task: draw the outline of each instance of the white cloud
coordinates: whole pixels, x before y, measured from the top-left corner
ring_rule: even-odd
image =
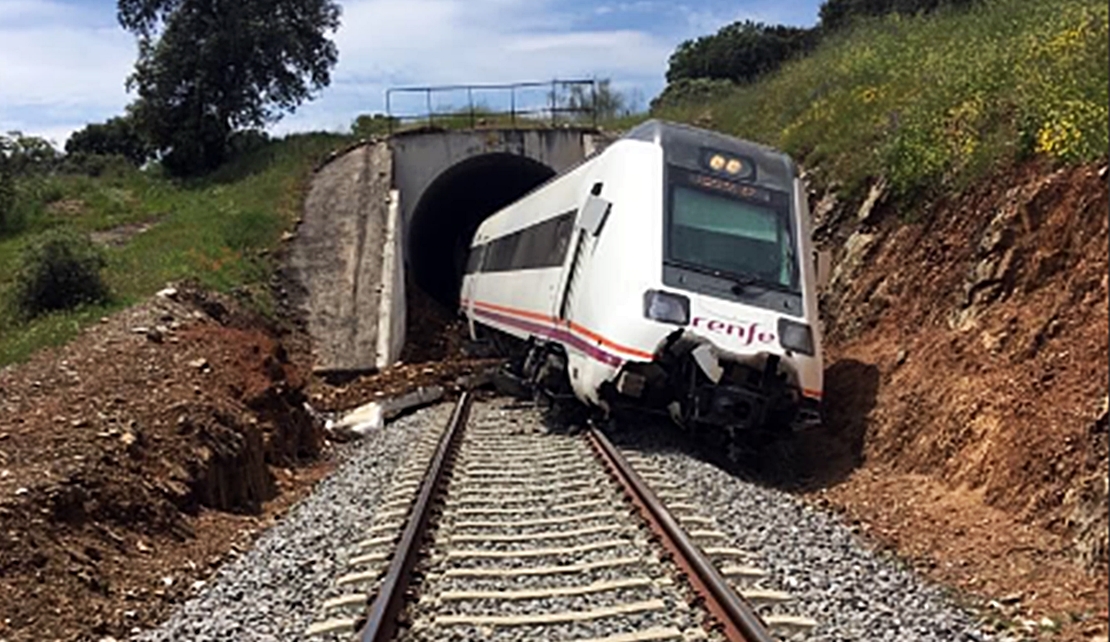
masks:
[[[279,132],[315,128],[344,129],[357,114],[384,110],[384,91],[389,86],[508,82],[579,77],[610,77],[621,91],[638,89],[648,98],[662,87],[667,58],[681,39],[715,31],[725,23],[748,16],[737,10],[719,14],[697,5],[647,0],[612,2],[601,6],[552,0],[352,0],[344,2],[341,29],[334,35],[340,56],[329,87],[273,128]],[[115,24],[114,2],[103,1],[94,7],[61,3],[56,0],[0,0],[0,130],[17,126],[30,133],[59,131],[119,114],[130,99],[123,86],[137,56],[133,37]],[[611,22],[613,14],[624,14],[620,29],[600,29],[589,21],[600,16]]]
[[[134,62],[135,50],[131,39],[119,29],[84,29],[61,25],[15,30],[0,27],[0,99],[6,105],[36,106],[82,104],[102,106],[118,104],[124,97],[124,81]]]
[[[63,143],[69,132],[92,120],[101,120],[121,112],[128,100],[124,83],[136,57],[133,39],[115,24],[113,12],[96,12],[80,6],[33,0],[0,0],[0,130],[18,129],[30,134],[46,136]]]
[[[385,110],[384,95],[387,88],[405,85],[440,85],[550,80],[554,78],[613,77],[618,90],[639,88],[653,91],[661,87],[663,70],[674,44],[641,30],[568,31],[574,16],[549,10],[550,0],[360,0],[343,4],[343,24],[336,38],[341,58],[332,75],[332,83],[318,100],[303,105],[296,114],[286,117],[273,129],[278,133],[308,129],[340,129],[348,127],[357,114]],[[422,113],[427,109],[423,94],[393,94],[394,113]],[[459,107],[467,102],[466,92],[438,94],[433,99],[433,108]],[[507,92],[477,91],[474,100],[494,107],[508,102]],[[517,93],[517,108],[544,102],[546,88]]]

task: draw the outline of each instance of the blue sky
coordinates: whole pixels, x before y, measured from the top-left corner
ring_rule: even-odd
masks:
[[[329,88],[271,128],[276,133],[314,129],[345,130],[357,114],[384,110],[384,90],[390,86],[506,82],[577,77],[612,78],[613,86],[644,104],[662,89],[667,58],[678,43],[740,19],[808,26],[815,23],[820,0],[703,0],[629,0],[343,0],[343,25],[335,35],[340,57]],[[115,23],[115,2],[108,0],[0,0],[0,131],[17,130],[50,138],[60,145],[75,128],[119,114],[131,99],[124,86],[136,54],[134,39]]]

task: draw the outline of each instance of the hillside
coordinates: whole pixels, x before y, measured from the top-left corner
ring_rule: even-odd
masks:
[[[142,172],[125,163],[114,163],[93,175],[61,167],[28,172],[16,177],[16,202],[13,214],[0,229],[0,366],[24,360],[43,347],[61,345],[101,317],[146,299],[170,282],[191,277],[204,286],[227,292],[234,290],[262,311],[274,307],[267,284],[274,265],[271,253],[298,216],[305,182],[314,166],[349,139],[337,134],[301,134],[260,144],[202,180],[176,181],[164,178],[156,168]],[[94,244],[102,249],[108,262],[103,273],[110,293],[109,302],[27,319],[18,317],[10,301],[22,252],[43,232],[64,227],[90,235]]]
[[[821,294],[829,359],[826,372],[827,431],[804,444],[793,482],[814,501],[841,511],[926,574],[962,590],[996,616],[1000,627],[1060,628],[1060,639],[1087,640],[1106,631],[1108,396],[1107,197],[1108,11],[1105,4],[1073,0],[1050,3],[1001,0],[918,18],[891,16],[862,23],[754,84],[731,87],[720,82],[689,84],[690,99],[672,91],[657,108],[658,115],[723,130],[783,148],[802,162],[811,186],[817,244],[834,255],[833,279]]]

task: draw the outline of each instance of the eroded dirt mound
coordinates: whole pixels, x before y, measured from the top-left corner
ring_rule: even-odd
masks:
[[[119,636],[160,616],[167,605],[190,590],[191,580],[204,575],[246,531],[256,526],[281,490],[297,486],[294,466],[317,457],[323,446],[322,427],[307,413],[300,372],[265,325],[230,302],[198,291],[182,289],[107,319],[62,350],[43,352],[28,363],[0,370],[0,603],[0,637],[8,640]]]
[[[1053,170],[1032,163],[953,198],[905,223],[890,206],[857,215],[816,210],[839,250],[839,263],[823,302],[828,316],[829,377],[844,363],[874,370],[877,381],[854,377],[829,383],[830,429],[860,438],[864,470],[825,495],[860,518],[877,524],[904,550],[975,568],[948,577],[979,591],[987,578],[996,594],[1041,585],[1067,585],[1043,574],[1067,571],[1063,559],[1103,580],[1074,581],[1096,591],[1084,598],[1097,622],[1076,625],[1105,632],[1105,577],[1107,557],[1108,197],[1104,167]],[[1032,552],[1024,570],[989,577],[1007,555]],[[1024,542],[990,531],[1000,527]],[[961,546],[975,540],[981,548]]]

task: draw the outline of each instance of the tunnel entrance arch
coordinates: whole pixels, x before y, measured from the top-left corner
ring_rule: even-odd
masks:
[[[555,175],[555,171],[545,164],[526,156],[509,153],[489,153],[470,158],[451,166],[436,177],[422,194],[413,211],[408,229],[406,258],[414,283],[438,301],[450,307],[456,305],[469,246],[477,228],[485,218],[514,201]]]

